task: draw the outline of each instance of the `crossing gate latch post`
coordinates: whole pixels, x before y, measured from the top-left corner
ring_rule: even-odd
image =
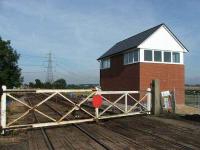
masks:
[[[2,86],[3,93],[1,97],[1,121],[2,133],[0,134],[5,134],[5,132],[4,128],[6,128],[6,93],[3,91],[6,91],[6,88],[7,90],[6,86]]]

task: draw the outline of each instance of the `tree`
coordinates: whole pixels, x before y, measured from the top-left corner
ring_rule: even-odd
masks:
[[[38,79],[35,79],[35,87],[38,88],[42,88],[43,87],[43,83]]]
[[[36,85],[32,82],[29,82],[29,86],[30,88],[34,88],[35,86]]]
[[[52,88],[52,84],[48,82],[45,82],[44,84],[44,88],[47,89],[51,89]]]
[[[65,80],[63,79],[59,79],[57,80],[53,83],[53,87],[57,89],[65,89],[67,86],[67,84]]]
[[[21,76],[21,70],[18,65],[18,61],[20,57],[20,56],[11,46],[11,45],[10,41],[4,41],[0,36],[0,83],[1,85],[5,85],[9,88],[18,87],[20,86],[23,80],[23,78]]]

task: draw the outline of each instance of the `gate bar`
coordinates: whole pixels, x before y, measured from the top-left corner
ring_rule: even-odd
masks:
[[[91,122],[96,121],[97,118],[96,117],[94,118],[83,119],[77,120],[73,120],[58,122],[54,122],[38,123],[31,124],[21,125],[15,125],[8,127],[4,128],[7,129],[14,129],[16,128],[31,127],[35,128],[44,127],[54,126],[65,125],[77,123]],[[119,114],[115,115],[107,116],[98,117],[98,120],[102,120],[112,118],[118,118],[128,116],[138,115],[141,114],[141,115],[146,113],[140,112],[132,112],[134,113],[124,114]]]
[[[2,92],[4,93],[18,93],[22,92],[27,93],[25,92],[30,93],[53,93],[57,92],[66,93],[73,93],[84,92],[88,92],[97,91],[94,89],[7,89]]]

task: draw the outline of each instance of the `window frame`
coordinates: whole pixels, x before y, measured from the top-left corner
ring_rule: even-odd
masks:
[[[154,62],[153,57],[154,59],[153,52],[154,54],[153,50],[149,49],[145,49],[147,50],[144,50],[144,61],[147,62]],[[151,60],[145,60],[145,51],[151,51]]]
[[[140,59],[141,61],[139,62],[152,63],[156,63],[171,64],[184,64],[183,59],[183,55],[181,51],[166,50],[154,49],[145,48],[141,48],[140,51],[140,55],[142,55],[142,57],[140,56],[141,58]],[[145,54],[146,52],[144,51],[148,51],[151,50],[152,52],[152,61],[148,61],[151,59],[148,60],[145,60]],[[159,55],[155,53],[157,52],[157,51],[161,53],[161,61],[156,60],[155,57]],[[168,55],[165,53],[170,53],[170,58],[165,55]],[[178,53],[179,56],[174,56],[175,54],[173,53]],[[172,57],[176,57],[176,59],[179,61],[174,61],[175,58],[174,58]],[[170,61],[167,61],[167,58],[168,58],[170,59],[168,59]]]
[[[134,63],[138,63],[139,61],[140,55],[140,51],[137,49],[135,50],[128,51],[123,54],[123,64],[126,65],[133,64]],[[132,59],[130,59],[130,53],[132,55]],[[137,60],[135,60],[135,57],[137,57]]]
[[[163,61],[163,56],[162,58],[163,54],[163,51],[159,50],[153,50],[153,62],[160,63],[164,62]],[[160,61],[156,60],[155,59],[155,52],[160,52]]]
[[[180,52],[172,52],[172,63],[179,64],[180,64],[181,60],[181,59],[180,56],[181,58],[180,54],[181,56]],[[179,58],[178,56],[179,60],[178,62],[174,61],[174,54],[178,54]]]
[[[166,63],[172,63],[172,51],[163,51],[163,61],[161,62]],[[170,58],[169,56],[170,60],[171,61],[165,61],[165,53],[170,53]]]
[[[101,70],[105,69],[109,69],[111,66],[111,59],[109,58],[105,58],[101,60],[100,61],[100,68]],[[106,67],[105,64],[104,63],[106,63]]]

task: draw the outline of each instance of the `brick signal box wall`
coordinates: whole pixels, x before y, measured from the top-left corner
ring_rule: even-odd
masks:
[[[184,77],[184,65],[177,64],[173,64],[145,63],[137,63],[128,65],[124,65],[123,62],[123,55],[117,55],[113,57],[111,57],[111,68],[107,69],[100,70],[100,85],[103,91],[104,90],[111,90],[115,91],[120,90],[145,90],[150,87],[150,84],[153,79],[159,79],[160,81],[160,90],[162,91],[169,90],[171,91],[175,89],[176,93],[175,98],[176,96],[176,103],[179,104],[184,104],[185,100]]]

